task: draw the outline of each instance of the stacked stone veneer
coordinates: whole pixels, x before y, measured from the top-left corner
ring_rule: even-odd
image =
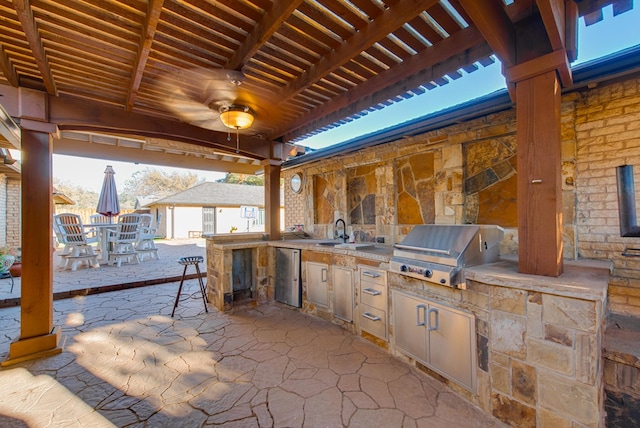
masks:
[[[234,305],[233,294],[233,250],[251,248],[252,252],[252,269],[254,282],[251,290],[252,298],[255,302],[273,300],[273,285],[269,283],[269,250],[265,242],[261,242],[262,235],[250,234],[237,234],[237,236],[223,235],[210,235],[206,237],[206,253],[207,291],[209,302],[220,311],[231,311]]]
[[[301,172],[303,177],[324,176],[343,184],[348,169],[375,164],[378,191],[375,202],[375,225],[362,227],[364,240],[382,236],[387,243],[399,243],[421,215],[425,223],[493,223],[507,228],[501,254],[516,254],[518,249],[516,208],[517,204],[516,185],[517,180],[515,111],[511,109],[416,136],[310,164],[285,173]],[[613,272],[609,290],[610,309],[614,312],[640,316],[640,257],[625,257],[621,255],[626,247],[640,248],[640,238],[620,238],[619,229],[615,167],[624,164],[635,165],[636,192],[640,194],[640,78],[636,76],[563,95],[561,108],[563,227],[564,258],[569,260],[583,258],[613,261]],[[414,205],[414,212],[402,213],[399,204],[405,178],[401,165],[424,156],[433,156],[433,200],[426,202],[433,208],[433,218],[422,214],[423,201]],[[289,222],[305,224],[305,230],[319,237],[325,238],[331,222],[319,223],[315,219],[314,190],[312,185],[304,187],[303,194],[295,195],[289,191],[285,191],[285,210]],[[349,196],[344,186],[331,203],[331,208],[347,219]],[[305,201],[301,203],[289,205],[290,201]]]
[[[526,276],[518,276],[515,262],[507,262],[502,276],[476,275],[474,280],[467,279],[467,290],[460,290],[434,285],[393,273],[388,276],[390,287],[411,293],[424,299],[474,314],[476,318],[477,382],[475,391],[469,391],[447,379],[441,379],[484,410],[512,426],[523,427],[604,427],[603,374],[601,345],[604,326],[607,273],[606,269],[594,275],[598,290],[584,293],[557,293],[553,286],[539,285]],[[411,360],[399,351],[391,348],[396,355]],[[564,283],[554,278],[542,283]],[[394,329],[392,324],[390,342],[393,343]],[[417,362],[418,367],[430,371]]]

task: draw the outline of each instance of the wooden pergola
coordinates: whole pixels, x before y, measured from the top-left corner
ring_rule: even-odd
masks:
[[[500,59],[511,97],[517,106],[519,251],[519,270],[524,273],[555,276],[562,274],[562,237],[560,123],[560,88],[572,85],[570,64],[577,56],[576,35],[578,19],[582,16],[589,25],[601,20],[603,8],[612,4],[616,15],[634,7],[631,0],[225,0],[4,0],[0,5],[0,102],[20,128],[18,139],[8,119],[2,128],[2,145],[22,150],[23,259],[21,336],[11,345],[9,363],[58,351],[58,333],[53,325],[51,235],[51,155],[57,153],[185,166],[192,164],[218,171],[252,173],[259,169],[265,172],[267,231],[273,240],[279,237],[279,168],[299,140],[461,77]],[[229,130],[219,121],[220,108],[247,107],[256,120],[249,129]],[[99,144],[109,137],[114,144]]]

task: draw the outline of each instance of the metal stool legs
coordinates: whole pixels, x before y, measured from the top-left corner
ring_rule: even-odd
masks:
[[[201,272],[199,268],[199,263],[204,261],[203,257],[197,256],[191,257],[185,257],[178,259],[178,263],[184,265],[184,269],[173,308],[171,315],[172,318],[178,305],[184,282],[186,275],[187,265],[194,265],[196,270],[197,276],[204,305],[205,310],[208,314],[206,291],[206,287],[203,281],[201,276]]]

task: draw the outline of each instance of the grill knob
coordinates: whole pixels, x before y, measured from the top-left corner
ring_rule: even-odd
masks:
[[[408,270],[408,269],[406,265],[401,265],[400,270],[402,272],[407,272]]]
[[[426,270],[425,271],[424,276],[428,278],[430,278],[434,275],[433,274],[432,270],[428,269]]]
[[[443,278],[439,281],[443,284],[446,284],[446,279]]]

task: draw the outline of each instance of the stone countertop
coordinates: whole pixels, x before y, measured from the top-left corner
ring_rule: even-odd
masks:
[[[336,242],[340,243],[340,241],[334,241],[326,239],[287,239],[289,240],[269,241],[270,246],[285,248],[291,248],[314,251],[321,252],[328,252],[334,254],[353,255],[359,257],[388,262],[393,254],[393,249],[392,245],[375,244],[371,247],[355,249],[342,248],[329,245],[320,245],[318,244],[329,242]]]
[[[525,274],[518,272],[518,260],[503,258],[500,262],[466,268],[465,273],[466,279],[494,285],[516,288],[555,295],[602,302],[606,301],[610,270],[609,264],[599,261],[586,260],[580,261],[564,261],[564,273],[558,277],[553,277]]]
[[[207,241],[215,246],[228,250],[249,248],[261,246],[268,246],[284,248],[290,248],[322,252],[328,252],[334,254],[352,255],[358,257],[381,261],[382,262],[388,262],[393,252],[393,247],[389,245],[376,244],[371,247],[355,249],[342,248],[331,246],[318,245],[322,242],[333,242],[326,239],[291,239],[267,241],[262,239],[263,235],[254,233],[252,237],[247,234],[224,234],[224,235],[207,236]]]

